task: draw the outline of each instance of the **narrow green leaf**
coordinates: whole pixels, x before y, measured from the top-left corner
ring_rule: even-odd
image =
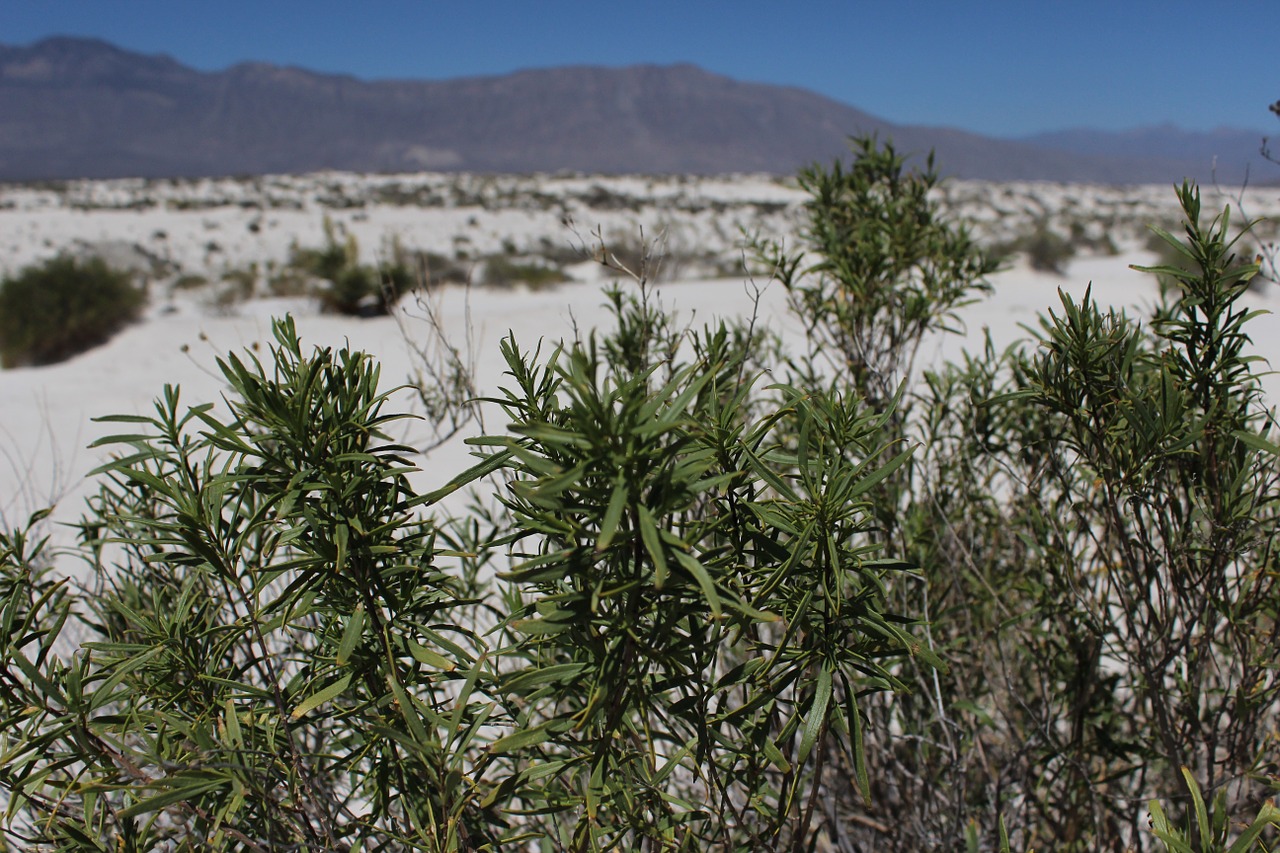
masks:
[[[766,758],[780,771],[784,773],[791,773],[791,765],[786,761],[785,757],[771,738],[766,737],[763,741],[762,750]]]
[[[626,501],[628,489],[626,481],[620,476],[615,483],[606,511],[601,523],[601,528],[596,544],[596,552],[604,552],[612,542],[619,527]]]
[[[351,615],[345,627],[336,656],[336,662],[339,667],[346,666],[351,654],[363,635],[365,620],[364,603],[359,603]]]
[[[458,475],[441,488],[416,498],[408,502],[407,508],[423,505],[431,505],[436,503],[461,488],[494,472],[505,466],[515,453],[509,449],[488,457],[481,462]]]
[[[339,523],[334,530],[334,542],[336,550],[335,563],[335,573],[339,575],[344,575],[347,556],[347,552],[349,539],[349,528],[347,524],[343,523]]]
[[[411,656],[420,663],[437,670],[448,672],[455,670],[457,665],[452,661],[424,646],[412,638],[408,638],[406,644]]]
[[[299,719],[322,704],[339,696],[348,686],[352,677],[351,673],[347,673],[336,681],[312,695],[295,707],[291,715],[292,719]]]
[[[159,811],[173,804],[193,800],[226,784],[228,780],[222,777],[201,773],[189,775],[182,774],[167,778],[160,783],[164,788],[163,792],[144,799],[120,811],[119,817],[130,818],[149,813]]]
[[[714,618],[719,618],[721,614],[721,602],[720,597],[705,566],[693,556],[682,551],[676,551],[675,556],[678,562],[692,574],[702,591]]]
[[[654,517],[648,507],[641,505],[638,509],[638,516],[641,539],[648,554],[654,565],[655,574],[654,587],[661,590],[665,585],[669,572],[665,553]]]
[[[513,630],[527,636],[553,636],[572,628],[574,623],[567,620],[556,620],[544,618],[535,618],[518,620],[510,624]]]
[[[584,663],[566,663],[540,667],[534,666],[508,676],[502,680],[501,685],[504,692],[519,694],[549,685],[565,684],[583,672],[588,666]]]
[[[536,726],[518,729],[500,738],[489,745],[489,751],[493,754],[502,754],[539,745],[549,739],[553,733],[550,728],[551,720]]]
[[[866,762],[864,728],[861,714],[856,704],[856,694],[845,673],[841,671],[841,680],[845,696],[846,714],[849,718],[851,736],[849,745],[855,771],[855,778],[864,802],[870,804],[870,794],[871,790]]]
[[[242,732],[234,703],[229,697],[224,703],[223,714],[227,740],[228,744],[234,748],[240,748],[243,744]]]
[[[864,493],[883,480],[900,467],[916,451],[916,446],[912,446],[896,456],[887,463],[861,479],[853,486],[848,495],[850,499],[854,498]]]
[[[816,677],[813,701],[806,717],[804,731],[796,759],[803,763],[807,758],[824,726],[827,716],[827,711],[832,691],[832,672],[824,666],[820,668]]]
[[[1257,434],[1241,431],[1236,431],[1232,434],[1248,447],[1271,454],[1271,455],[1280,456],[1280,446]]]
[[[1193,806],[1202,850],[1209,850],[1211,843],[1211,827],[1205,804],[1199,787],[1189,768],[1183,765],[1181,772],[1192,798]]]

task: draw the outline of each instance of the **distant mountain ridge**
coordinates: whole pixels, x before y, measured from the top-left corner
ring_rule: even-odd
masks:
[[[1170,123],[1121,131],[1107,131],[1079,128],[1022,136],[1019,141],[1038,146],[1076,153],[1122,157],[1134,159],[1145,157],[1168,161],[1187,161],[1200,164],[1198,175],[1202,180],[1212,179],[1214,171],[1221,180],[1236,184],[1243,178],[1245,166],[1251,166],[1250,179],[1273,184],[1280,178],[1280,166],[1265,161],[1261,154],[1265,133],[1260,131],[1222,128],[1201,132],[1184,130]],[[1280,158],[1280,134],[1272,133],[1271,156]]]
[[[939,166],[949,175],[978,179],[1121,183],[1208,180],[1213,160],[1200,148],[1126,146],[1078,131],[1019,140],[998,139],[953,129],[896,125],[807,90],[733,80],[690,65],[554,68],[444,81],[371,81],[262,63],[244,63],[219,72],[198,72],[168,57],[137,54],[99,40],[61,37],[17,47],[0,45],[0,180],[294,173],[314,170],[656,173],[794,172],[801,165],[842,155],[849,134],[878,133],[909,153],[936,150]],[[1236,181],[1244,167],[1218,156],[1219,180]],[[1235,159],[1239,147],[1234,139],[1225,150]]]

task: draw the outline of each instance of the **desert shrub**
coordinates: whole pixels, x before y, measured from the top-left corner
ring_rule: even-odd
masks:
[[[1031,233],[1023,236],[1018,242],[1018,247],[1025,255],[1032,268],[1061,275],[1065,273],[1067,264],[1076,253],[1076,248],[1073,241],[1059,234],[1042,221],[1038,223]]]
[[[407,255],[408,261],[404,268],[416,270],[416,280],[427,288],[443,285],[467,285],[471,277],[470,266],[466,264],[467,254],[462,251],[455,259],[433,252],[415,252]]]
[[[1064,236],[1054,229],[1046,219],[1040,219],[1031,230],[1010,238],[994,241],[988,252],[1004,264],[1021,254],[1032,269],[1064,275],[1071,259],[1082,249],[1113,255],[1118,253],[1118,249],[1107,233],[1096,239],[1088,235],[1083,223],[1073,219],[1069,224],[1070,236]]]
[[[913,358],[927,336],[954,328],[956,308],[982,291],[993,262],[932,201],[933,170],[909,171],[891,146],[863,140],[851,165],[809,169],[803,254],[763,244],[809,334],[801,352],[780,352],[749,324],[686,329],[657,304],[646,280],[607,291],[614,325],[544,350],[503,341],[508,380],[493,398],[509,428],[471,439],[477,462],[425,495],[412,488],[413,452],[388,438],[398,419],[367,355],[303,347],[290,320],[278,322],[268,358],[227,356],[224,406],[187,406],[168,388],[149,417],[126,416],[79,529],[97,581],[82,590],[53,578],[42,540],[22,530],[0,532],[0,787],[10,796],[3,828],[23,849],[818,850],[1266,850],[1276,834],[1274,737],[1280,699],[1273,658],[1280,636],[1275,548],[1280,444],[1252,372],[1242,295],[1257,268],[1234,259],[1227,214],[1205,222],[1196,190],[1183,186],[1184,239],[1159,234],[1188,264],[1148,270],[1177,282],[1145,323],[1064,294],[1031,343],[982,350],[917,378]],[[436,515],[443,497],[480,483],[492,493],[457,521]]]
[[[523,285],[535,290],[544,289],[565,282],[568,278],[560,268],[537,263],[521,263],[503,255],[496,255],[485,258],[484,269],[484,283],[489,286],[502,286]]]
[[[484,705],[468,699],[485,664],[459,606],[466,586],[437,567],[438,532],[427,518],[414,518],[401,449],[380,439],[393,417],[383,413],[376,365],[360,354],[319,350],[306,357],[290,323],[281,323],[269,368],[231,356],[220,364],[232,390],[230,419],[218,421],[207,406],[186,409],[170,388],[150,416],[125,418],[134,434],[115,439],[130,455],[110,464],[83,528],[100,584],[73,607],[65,588],[34,569],[34,549],[12,547],[0,554],[6,593],[0,707],[30,720],[26,732],[8,739],[0,785],[19,795],[6,829],[26,845],[81,846],[97,839],[112,849],[149,850],[170,843],[190,849],[348,849],[361,838],[396,846],[468,846],[488,831],[475,791],[449,761],[460,757],[433,709],[458,703],[453,735],[470,742]],[[93,651],[69,660],[52,651],[67,620],[82,622]],[[72,723],[91,719],[92,733]]]
[[[364,316],[390,313],[401,297],[415,287],[418,283],[406,252],[394,240],[386,261],[376,266],[359,264],[359,246],[353,234],[340,242],[331,220],[326,217],[324,223],[326,246],[319,248],[293,247],[288,265],[321,279],[323,283],[317,294],[323,309],[335,313]],[[282,290],[288,287],[290,279],[283,275],[278,278]]]
[[[6,367],[49,364],[66,359],[100,344],[138,317],[145,303],[145,293],[133,284],[129,275],[112,269],[99,259],[80,260],[63,255],[0,281],[0,364]]]
[[[985,279],[998,261],[975,243],[964,226],[944,218],[931,192],[939,181],[930,159],[923,171],[911,170],[892,145],[865,139],[855,141],[855,161],[801,171],[800,186],[808,192],[800,252],[784,253],[773,243],[758,246],[761,261],[776,271],[806,332],[807,349],[788,358],[792,384],[807,388],[825,388],[858,397],[887,412],[877,440],[886,445],[910,446],[956,406],[939,405],[914,390],[916,354],[927,337],[958,327],[957,311],[990,288]],[[930,666],[912,667],[909,662],[893,674],[901,690],[867,699],[867,778],[846,762],[831,769],[839,783],[827,809],[842,826],[843,844],[875,849],[920,850],[962,838],[971,814],[940,792],[958,793],[965,788],[935,765],[937,739],[949,735],[936,714],[937,684],[952,684],[951,676]],[[941,568],[927,543],[934,532],[922,514],[934,485],[981,489],[950,464],[935,484],[938,463],[932,451],[910,457],[868,495],[876,522],[863,541],[881,543],[888,555],[923,567],[925,582],[913,575],[890,580],[889,596],[897,611],[929,618],[935,613],[928,580]],[[931,451],[927,438],[921,451]]]
[[[980,250],[964,227],[947,221],[929,195],[939,180],[930,157],[924,171],[907,170],[904,157],[889,144],[879,145],[873,138],[854,141],[855,158],[849,166],[837,161],[828,169],[816,165],[799,173],[799,186],[808,193],[802,241],[808,252],[784,253],[778,244],[765,241],[756,246],[758,255],[787,288],[793,311],[803,320],[811,343],[800,368],[809,384],[822,375],[838,375],[876,406],[892,399],[899,384],[911,373],[919,347],[926,335],[953,327],[956,311],[990,288],[984,277],[995,269],[995,262]]]
[[[1073,246],[1107,256],[1114,256],[1119,254],[1119,248],[1115,243],[1111,233],[1111,228],[1104,223],[1097,223],[1098,227],[1091,231],[1086,222],[1073,217],[1069,222],[1069,240]]]
[[[830,765],[862,766],[860,697],[893,686],[886,666],[900,655],[928,655],[882,599],[883,578],[906,568],[854,543],[871,521],[860,497],[911,453],[875,444],[882,416],[853,397],[780,389],[768,407],[743,407],[754,383],[744,371],[749,345],[725,327],[697,334],[691,362],[669,362],[686,334],[658,317],[652,304],[615,295],[617,332],[572,344],[547,360],[503,344],[512,381],[499,400],[514,424],[509,433],[475,439],[485,458],[427,496],[410,489],[407,448],[390,443],[376,364],[359,353],[303,350],[291,322],[280,322],[267,364],[232,356],[222,361],[228,414],[181,405],[178,389],[168,389],[150,417],[116,417],[130,432],[103,441],[119,447],[82,524],[84,551],[99,571],[96,587],[76,593],[41,570],[41,549],[18,533],[0,540],[0,719],[24,719],[22,730],[6,734],[0,785],[14,797],[5,829],[27,847],[99,844],[138,851],[165,845],[245,849],[507,849],[537,837],[558,850],[798,846],[831,828],[821,806]],[[495,541],[423,513],[440,497],[494,471],[509,481]],[[477,573],[486,550],[509,544],[512,567],[499,582]],[[90,638],[74,658],[59,654],[69,624]],[[775,424],[797,424],[805,440],[795,449]]]
[[[254,297],[260,276],[256,262],[246,267],[231,269],[224,272],[210,301],[212,307],[219,311],[226,312],[233,311],[236,306]]]
[[[189,273],[181,275],[175,279],[171,286],[174,291],[183,291],[196,290],[205,287],[209,282],[208,278],[204,275]]]
[[[921,441],[921,450],[870,494],[878,523],[869,536],[923,570],[887,584],[894,609],[928,620],[928,641],[950,667],[917,668],[906,658],[892,674],[911,689],[867,698],[867,800],[835,798],[850,849],[914,850],[948,848],[968,837],[971,849],[1000,848],[1006,826],[1017,847],[1056,850],[1151,849],[1144,803],[1152,797],[1190,807],[1180,768],[1187,765],[1222,804],[1220,821],[1251,820],[1269,789],[1268,731],[1274,729],[1280,691],[1265,662],[1277,636],[1272,548],[1277,467],[1255,434],[1268,423],[1245,348],[1247,311],[1238,301],[1257,268],[1235,258],[1227,219],[1202,222],[1198,193],[1184,186],[1185,240],[1159,235],[1183,265],[1150,270],[1172,282],[1147,324],[1070,299],[1045,317],[1038,346],[983,350],[907,384],[920,328],[945,328],[948,306],[975,287],[965,276],[931,292],[921,289],[901,241],[930,216],[899,207],[908,224],[898,224],[876,201],[909,194],[891,152],[865,143],[853,168],[806,172],[811,197],[806,247],[817,259],[770,255],[809,333],[809,352],[790,363],[807,389],[829,383],[872,400],[894,399],[883,440]],[[972,251],[959,240],[940,252],[960,270]],[[905,275],[867,275],[893,266],[902,262]]]
[[[1184,240],[1161,236],[1187,265],[1149,270],[1175,282],[1146,325],[1092,301],[1068,299],[1043,318],[1037,347],[981,354],[930,378],[924,441],[933,448],[915,505],[913,558],[926,567],[932,638],[953,667],[891,710],[898,728],[929,739],[930,747],[911,750],[900,740],[872,753],[890,756],[881,778],[929,780],[900,809],[925,800],[927,790],[951,792],[931,820],[928,809],[912,809],[914,829],[884,849],[919,849],[926,839],[954,836],[958,821],[976,821],[991,841],[1001,812],[1018,846],[1064,850],[1151,849],[1143,803],[1154,796],[1167,803],[1190,804],[1180,768],[1188,767],[1222,801],[1223,819],[1249,821],[1267,794],[1268,742],[1280,696],[1264,661],[1277,636],[1272,548],[1277,468],[1251,437],[1268,423],[1246,350],[1248,311],[1238,302],[1256,268],[1235,262],[1226,215],[1204,222],[1197,192],[1185,186],[1179,193],[1186,219]]]

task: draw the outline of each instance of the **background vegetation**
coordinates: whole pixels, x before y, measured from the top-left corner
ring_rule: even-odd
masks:
[[[1171,283],[1152,315],[1139,320],[1063,294],[1032,341],[918,375],[914,357],[925,339],[955,327],[957,309],[982,295],[994,263],[933,201],[937,174],[907,170],[893,146],[857,140],[852,161],[800,173],[809,199],[801,252],[759,240],[757,261],[775,272],[808,332],[803,350],[789,351],[750,324],[683,328],[657,303],[644,274],[601,249],[598,260],[634,272],[636,281],[607,291],[614,327],[556,345],[504,340],[508,382],[494,395],[508,428],[471,438],[476,464],[425,495],[411,488],[414,449],[398,445],[377,365],[361,353],[304,347],[289,319],[278,322],[270,354],[226,357],[227,406],[189,405],[170,387],[148,417],[121,417],[74,555],[51,553],[32,525],[0,535],[0,772],[6,835],[21,849],[454,850],[1265,850],[1275,837],[1277,694],[1276,445],[1272,415],[1259,396],[1241,297],[1258,266],[1235,259],[1230,218],[1204,214],[1194,186],[1180,188],[1184,234],[1156,233],[1182,261],[1150,270]],[[90,561],[96,582],[79,590],[55,569],[72,556]],[[475,507],[454,519],[439,510],[444,497],[476,487]],[[454,423],[465,398],[432,398],[436,418]]]
[[[9,367],[43,365],[63,360],[102,343],[139,316],[146,300],[145,293],[134,285],[129,274],[112,269],[101,259],[80,260],[69,256],[59,256],[39,266],[29,268],[0,282],[0,366]]]

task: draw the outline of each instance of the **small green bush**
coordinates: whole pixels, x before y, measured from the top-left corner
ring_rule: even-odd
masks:
[[[64,255],[36,267],[31,267],[0,283],[0,366],[11,367],[44,365],[64,360],[104,342],[120,329],[137,318],[145,302],[145,294],[133,284],[128,274],[111,268],[100,259],[81,261]]]
[[[1019,244],[1033,269],[1055,273],[1061,275],[1065,273],[1067,264],[1076,253],[1075,244],[1052,230],[1045,223],[1040,223],[1032,233],[1024,237]]]
[[[209,282],[208,278],[204,275],[188,273],[181,275],[172,283],[171,288],[174,291],[188,291],[198,289],[207,286]]]
[[[556,267],[530,263],[522,263],[511,260],[503,256],[494,256],[486,260],[485,273],[485,284],[492,286],[509,286],[517,284],[523,284],[534,290],[543,289],[569,280],[562,270]]]
[[[408,263],[408,254],[398,244],[393,242],[388,261],[376,267],[360,264],[358,243],[352,234],[339,243],[333,223],[326,217],[324,224],[326,246],[318,249],[293,246],[289,266],[326,281],[318,293],[322,307],[327,312],[363,316],[388,314],[402,295],[415,287],[417,280]]]

